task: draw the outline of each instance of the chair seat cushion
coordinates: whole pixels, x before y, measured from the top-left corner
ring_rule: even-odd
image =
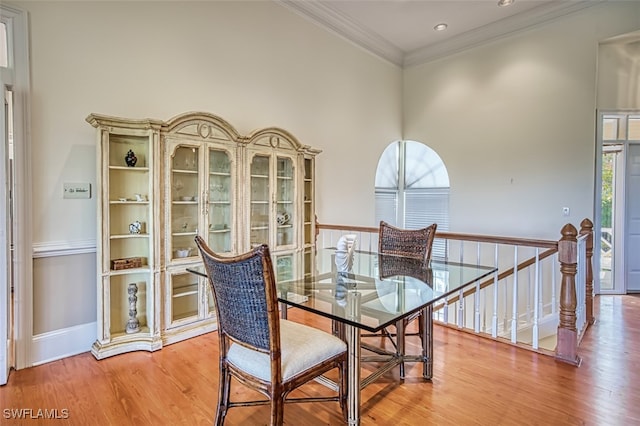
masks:
[[[286,381],[292,377],[334,356],[346,351],[346,344],[340,339],[324,331],[312,327],[286,320],[280,319],[281,355],[283,381]],[[258,378],[267,382],[271,382],[270,371],[270,360],[269,355],[249,349],[235,342],[229,349],[227,358],[229,362],[239,369]]]

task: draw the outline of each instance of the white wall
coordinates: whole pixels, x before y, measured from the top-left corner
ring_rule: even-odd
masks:
[[[75,334],[87,318],[86,312],[70,314],[70,306],[50,303],[49,295],[78,304],[76,295],[83,294],[95,320],[95,275],[74,274],[75,265],[86,265],[86,254],[62,256],[69,248],[82,252],[94,250],[96,235],[96,200],[63,200],[62,195],[63,182],[89,182],[96,185],[96,130],[84,121],[89,113],[165,120],[186,111],[204,111],[222,116],[244,135],[257,128],[277,126],[288,130],[303,143],[323,150],[317,165],[318,217],[322,222],[373,224],[373,177],[378,156],[389,142],[401,138],[401,96],[402,70],[350,44],[274,2],[84,2],[15,2],[30,14],[32,93],[33,236],[38,256],[48,256],[34,261],[34,306],[43,308],[34,311],[35,333],[53,333],[61,327]],[[56,348],[42,348],[50,339],[40,339],[35,363],[56,358]],[[66,356],[70,352],[61,348],[59,353]]]
[[[640,31],[607,40],[600,44],[598,60],[598,88],[597,105],[599,110],[632,109],[640,109]]]
[[[577,227],[584,217],[593,219],[597,64],[598,42],[612,36],[640,29],[640,2],[608,2],[603,6],[597,6],[502,40],[434,62],[405,70],[404,105],[404,138],[424,142],[440,154],[448,169],[451,183],[450,227],[453,231],[501,235],[559,239],[561,226],[570,221]],[[566,206],[570,208],[570,217],[563,217],[561,209]]]

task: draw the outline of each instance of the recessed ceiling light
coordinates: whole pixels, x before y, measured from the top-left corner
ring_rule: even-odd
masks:
[[[504,6],[508,6],[513,4],[515,0],[498,0],[498,6],[502,7]]]
[[[434,28],[435,31],[443,31],[447,29],[448,25],[445,23],[442,23],[435,25]]]

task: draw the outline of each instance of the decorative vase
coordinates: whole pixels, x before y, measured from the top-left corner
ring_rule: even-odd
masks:
[[[129,303],[129,318],[127,322],[125,331],[129,334],[134,333],[140,331],[139,322],[137,318],[137,296],[138,288],[136,283],[130,283],[128,287],[128,291],[129,297],[128,299]]]
[[[129,150],[126,156],[125,157],[125,161],[128,167],[134,167],[137,162],[137,158],[132,150]]]

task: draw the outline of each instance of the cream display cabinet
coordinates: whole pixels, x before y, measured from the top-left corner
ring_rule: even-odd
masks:
[[[232,254],[237,252],[237,230],[240,223],[237,219],[236,200],[238,140],[239,136],[230,125],[217,117],[202,113],[188,113],[169,120],[163,131],[161,142],[163,146],[163,202],[161,206],[164,226],[164,268],[163,342],[167,344],[214,330],[216,326],[212,295],[206,280],[186,271],[187,267],[196,265],[202,261],[194,241],[195,235],[200,235],[214,251],[220,254]]]
[[[189,112],[165,121],[118,118],[92,114],[86,120],[98,130],[99,151],[98,158],[98,337],[91,350],[97,359],[133,350],[156,350],[165,345],[216,330],[214,301],[207,281],[186,270],[201,265],[201,258],[194,241],[196,235],[202,236],[216,253],[231,255],[242,253],[261,243],[269,244],[278,281],[294,279],[309,273],[315,251],[315,198],[314,189],[315,159],[320,151],[302,144],[287,131],[277,128],[265,128],[242,137],[228,122],[214,115],[201,112]]]
[[[157,157],[161,122],[148,120],[127,120],[92,114],[86,120],[98,130],[98,174],[97,178],[98,200],[97,264],[98,304],[97,339],[91,349],[94,356],[99,359],[133,350],[143,350],[154,351],[162,347],[158,306],[160,298],[159,225],[157,212],[159,205],[156,195],[159,191],[158,176],[159,163]]]

